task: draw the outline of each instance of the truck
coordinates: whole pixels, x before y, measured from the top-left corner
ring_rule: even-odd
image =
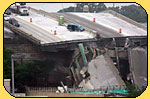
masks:
[[[9,9],[14,13],[18,14],[22,16],[29,16],[29,14],[28,7],[25,5],[18,5],[14,6],[11,6]]]

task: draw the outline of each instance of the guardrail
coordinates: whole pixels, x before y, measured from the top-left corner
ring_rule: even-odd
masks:
[[[31,35],[27,33],[16,27],[12,25],[7,22],[4,21],[4,26],[5,26],[11,30],[12,31],[25,38],[29,40],[38,45],[40,45],[40,40],[37,39]]]
[[[130,23],[131,24],[135,25],[136,26],[145,30],[148,30],[146,29],[148,28],[143,25],[129,18],[118,13],[112,10],[107,10],[102,12],[107,13],[109,13],[117,17]]]
[[[101,91],[116,90],[127,90],[126,86],[124,85],[114,85],[112,86],[101,86],[97,89],[90,90],[81,88],[67,88],[68,92],[86,92]],[[26,90],[32,92],[56,92],[58,90],[57,87],[26,87]]]
[[[56,92],[58,89],[55,87],[26,87],[26,90],[32,92]]]
[[[42,44],[41,45],[40,40],[37,39],[31,35],[30,35],[16,27],[12,25],[7,22],[4,21],[4,25],[14,32],[23,37],[38,45],[40,45],[41,50],[46,51],[56,51],[64,49],[67,50],[74,50],[76,47],[78,43],[82,43],[87,46],[102,48],[111,45],[112,40],[114,39],[112,38],[99,38],[87,39],[77,40],[65,41],[53,43]],[[130,38],[129,39],[132,47],[133,46],[136,44],[140,44],[141,46],[146,45],[147,45],[147,36],[133,36],[131,37],[115,37],[116,41],[116,46],[119,47],[124,47],[125,41],[126,43],[126,38]]]

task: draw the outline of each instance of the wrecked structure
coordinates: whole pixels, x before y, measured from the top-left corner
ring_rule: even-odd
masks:
[[[84,88],[87,89],[97,89],[101,87],[99,86],[112,86],[116,85],[121,86],[125,85],[123,81],[131,81],[133,84],[135,80],[138,87],[141,88],[147,84],[147,47],[146,49],[147,41],[146,37],[130,37],[128,38],[111,38],[111,40],[109,43],[105,44],[105,47],[99,46],[95,48],[93,47],[88,48],[86,45],[85,49],[82,44],[80,45],[79,43],[79,50],[76,52],[75,50],[75,56],[73,57],[74,61],[71,66],[71,69],[73,73],[74,77],[74,79],[79,86]],[[140,57],[144,57],[142,62],[141,63],[138,59],[142,58]],[[140,82],[142,83],[138,83],[138,81]],[[77,54],[81,53],[80,54],[80,55]],[[114,45],[115,42],[115,47]],[[142,70],[143,72],[140,71]]]
[[[21,52],[21,53],[16,50],[16,54],[26,54],[27,57],[22,60],[37,60],[37,57],[33,58],[32,59],[33,55],[31,53],[23,52],[28,50],[30,44],[33,49],[35,50],[39,49],[36,53],[39,57],[40,60],[42,55],[43,59],[47,57],[51,60],[55,60],[57,64],[58,63],[56,67],[60,66],[57,68],[58,72],[54,72],[51,74],[54,75],[60,76],[57,73],[64,67],[63,71],[67,71],[69,75],[66,77],[72,78],[71,83],[70,80],[66,82],[66,78],[64,78],[64,84],[70,86],[73,80],[72,88],[73,86],[77,88],[81,87],[85,89],[86,90],[98,89],[104,86],[123,86],[125,85],[124,81],[131,81],[131,82],[136,84],[140,87],[147,84],[147,68],[146,59],[147,59],[145,55],[147,55],[147,37],[120,37],[116,38],[109,38],[91,39],[79,41],[65,42],[58,45],[60,46],[53,44],[55,45],[34,46],[32,42],[28,43],[28,47],[24,47],[24,51]],[[4,47],[14,50],[13,45],[15,44],[11,44],[13,39],[9,42],[8,38],[5,38],[4,41],[5,45]],[[143,67],[138,63],[134,63],[133,61],[139,62],[138,60],[142,55],[144,58],[143,62],[140,62]],[[60,83],[59,79],[57,79],[56,83]],[[65,67],[61,65],[65,63]],[[142,69],[143,70],[142,74],[140,74]],[[51,78],[51,81],[55,81]],[[132,53],[133,50],[134,54],[130,54]],[[140,57],[136,56],[141,55]],[[62,74],[60,73],[61,76],[63,73],[62,71]],[[138,83],[138,82],[142,82],[143,83]],[[65,68],[66,66],[68,69]],[[24,44],[19,44],[22,45]],[[57,54],[60,53],[59,55]],[[55,56],[57,55],[58,57]],[[135,65],[138,64],[140,65]],[[55,84],[58,85],[60,84]]]
[[[125,81],[135,84],[140,88],[143,86],[147,85],[147,36],[122,36],[120,33],[118,37],[102,37],[98,35],[96,36],[89,33],[88,36],[82,35],[87,33],[87,31],[81,35],[77,35],[78,39],[74,39],[74,37],[68,38],[71,34],[67,34],[63,39],[59,35],[48,34],[49,32],[42,28],[40,30],[36,29],[40,27],[35,24],[26,25],[30,22],[27,23],[28,18],[24,19],[19,16],[13,16],[20,20],[20,23],[25,26],[18,28],[4,21],[4,25],[8,28],[14,33],[10,34],[4,32],[4,47],[10,49],[14,51],[16,55],[24,55],[26,56],[20,60],[22,61],[45,60],[51,60],[55,62],[55,67],[48,76],[48,81],[46,85],[41,87],[55,87],[60,86],[61,81],[67,86],[75,89],[78,93],[78,89],[83,88],[81,89],[85,91],[92,90],[109,90],[110,87],[112,87],[111,89],[126,90]],[[40,80],[35,88],[46,83]],[[28,29],[26,28],[30,26],[34,28]],[[113,31],[114,35],[118,35],[117,33]],[[141,59],[142,56],[143,61],[139,62]],[[30,87],[36,83],[32,83]],[[83,36],[83,40],[81,36]],[[56,25],[57,20],[55,23]],[[43,35],[39,34],[42,33]],[[32,11],[32,14],[34,15]]]

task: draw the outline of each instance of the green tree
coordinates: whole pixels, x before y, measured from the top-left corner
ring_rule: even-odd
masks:
[[[39,81],[39,78],[41,78],[43,82],[47,82],[48,80],[49,75],[53,69],[54,67],[54,62],[49,60],[44,60],[46,61],[35,61],[27,63],[23,63],[19,64],[15,61],[14,67],[15,66],[14,70],[15,74],[15,88],[19,89],[18,90],[18,92],[25,92],[25,86],[31,85],[32,87],[34,83]],[[11,79],[11,55],[15,53],[14,52],[8,49],[4,48],[4,60],[3,64],[5,65],[3,65],[4,69],[3,67],[4,75],[4,79]]]
[[[25,90],[25,86],[36,86],[36,83],[39,82],[39,78],[40,80],[40,82],[46,82],[44,83],[48,82],[48,79],[49,75],[53,69],[54,67],[54,63],[52,61],[46,60],[44,61],[35,61],[27,63],[21,64],[19,64],[15,63],[15,85],[18,90],[18,92],[24,92]],[[39,85],[40,87],[40,84]]]
[[[127,88],[129,95],[128,93],[128,97],[137,97],[141,95],[145,90],[145,88],[141,89],[140,89],[134,85],[129,83],[126,83]]]
[[[108,10],[112,10],[118,13],[120,13],[121,9],[120,11],[120,7],[109,7]]]
[[[4,78],[5,79],[10,79],[11,77],[11,56],[14,52],[8,49],[4,48],[4,55],[3,59],[4,57],[3,62],[3,71],[4,73],[3,72]]]
[[[64,10],[64,12],[74,12],[74,11],[79,12],[83,12],[83,10],[84,6],[88,6],[89,10],[89,12],[93,13],[94,12],[98,12],[106,10],[107,8],[104,3],[77,3],[77,4],[76,8],[72,7],[66,8],[64,9],[57,12],[63,12],[63,11]]]
[[[147,22],[147,14],[143,8],[141,6],[133,5],[118,7],[119,6],[115,7],[111,7],[107,8],[104,3],[77,3],[77,4],[76,8],[72,7],[66,8],[65,7],[64,12],[75,12],[73,11],[79,12],[83,12],[83,10],[84,6],[88,6],[89,10],[89,12],[93,13],[94,12],[100,12],[106,10],[114,10],[114,11],[123,15],[133,20],[138,22],[143,23]],[[61,12],[64,10],[61,10],[57,12]]]
[[[147,14],[144,9],[140,6],[134,5],[129,5],[129,6],[115,7],[114,8],[112,7],[107,8],[110,10],[114,10],[114,11],[123,15],[129,18],[138,22],[143,23],[147,22]]]
[[[145,23],[143,22],[147,22],[147,15],[145,11],[141,6],[131,5],[129,6],[123,6],[121,9],[120,13],[138,22]]]
[[[61,12],[60,13],[64,11],[65,12],[74,12],[74,7],[68,7],[70,8],[65,8],[57,12]]]

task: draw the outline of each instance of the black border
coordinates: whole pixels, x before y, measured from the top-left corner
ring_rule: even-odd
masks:
[[[13,4],[18,3],[134,3],[138,5],[144,9],[147,14],[147,38],[148,36],[148,24],[149,26],[148,21],[148,14],[144,8],[139,4],[136,2],[14,2],[16,3],[12,3],[5,11]],[[16,97],[10,94],[6,89],[4,85],[4,71],[3,74],[3,85],[5,89],[12,97],[17,98],[135,98],[139,97],[142,93],[138,96],[136,97]],[[147,85],[145,91],[147,89],[148,85],[148,47],[147,49]],[[3,52],[4,50],[4,13],[3,15]],[[147,48],[148,46],[148,39],[147,41]],[[4,58],[4,52],[3,54],[3,60]],[[3,66],[4,68],[4,63]]]

